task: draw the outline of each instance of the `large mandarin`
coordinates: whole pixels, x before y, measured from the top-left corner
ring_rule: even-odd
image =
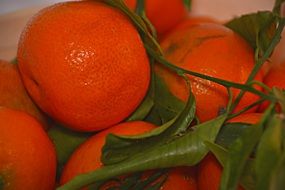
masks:
[[[122,12],[103,3],[92,1],[75,1],[57,4],[42,10],[28,23],[21,36],[19,43],[18,54],[19,68],[25,85],[31,96],[41,109],[57,120],[76,130],[83,131],[97,131],[113,125],[125,119],[136,109],[146,94],[150,78],[150,68],[148,58],[142,42],[136,29],[128,18]]]

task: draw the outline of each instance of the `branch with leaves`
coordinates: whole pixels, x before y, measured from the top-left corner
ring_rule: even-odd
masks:
[[[239,181],[246,190],[256,189],[261,190],[272,189],[283,190],[285,187],[282,182],[285,178],[285,121],[284,117],[285,103],[284,93],[278,89],[274,89],[268,93],[261,92],[252,87],[253,79],[260,69],[264,62],[268,60],[279,40],[285,24],[285,19],[280,16],[280,7],[284,0],[277,0],[272,12],[266,11],[245,15],[231,21],[225,25],[238,33],[255,49],[255,66],[245,84],[240,84],[216,78],[180,68],[165,59],[162,51],[156,39],[156,33],[152,25],[145,16],[143,0],[139,0],[136,13],[129,10],[122,0],[104,0],[103,2],[124,12],[133,22],[140,33],[151,61],[152,66],[158,62],[174,71],[180,76],[190,75],[214,82],[228,88],[236,88],[242,90],[234,102],[229,101],[229,105],[226,113],[210,121],[203,123],[198,123],[190,128],[190,125],[197,121],[195,117],[196,106],[195,99],[189,87],[189,98],[186,104],[180,101],[171,94],[162,80],[153,72],[149,91],[142,104],[128,120],[151,120],[162,126],[146,134],[130,137],[118,136],[110,134],[102,151],[102,160],[105,166],[95,171],[80,175],[58,189],[59,190],[75,190],[90,185],[98,183],[126,173],[134,173],[152,169],[160,169],[178,166],[192,166],[198,164],[210,150],[214,153],[224,168],[221,186],[221,190],[235,190]],[[272,102],[259,123],[255,125],[233,124],[234,127],[229,127],[225,130],[225,121],[236,116],[265,100]],[[246,91],[258,95],[261,99],[238,113],[231,113]],[[273,106],[278,102],[284,111],[277,114]],[[238,130],[237,136],[232,137],[233,130]],[[191,1],[183,0],[188,6]],[[250,159],[253,153],[254,162]],[[222,142],[221,139],[230,139]]]

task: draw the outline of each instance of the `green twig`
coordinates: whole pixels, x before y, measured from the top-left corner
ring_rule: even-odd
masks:
[[[248,84],[252,86],[253,85],[257,85],[261,87],[265,90],[266,90],[268,94],[271,90],[272,89],[263,83],[264,82],[256,81],[255,80],[248,83]]]
[[[275,33],[267,49],[262,57],[262,58],[256,60],[256,63],[252,71],[247,80],[246,84],[250,83],[255,77],[264,63],[269,58],[273,51],[276,44],[280,41],[280,37],[282,32],[285,25],[285,19],[280,19],[280,21]],[[230,111],[233,111],[235,108],[239,103],[245,93],[244,89],[243,91],[241,91],[235,100],[232,106]]]
[[[145,16],[145,0],[137,0],[136,8],[136,12],[135,10],[136,14],[137,14],[142,17],[144,14]]]
[[[197,77],[214,82],[223,86],[226,87],[230,88],[231,87],[246,91],[250,92],[259,96],[262,98],[272,101],[275,101],[276,99],[275,97],[264,93],[248,85],[237,83],[232,82],[225,80],[213,77],[199,73],[184,69],[176,66],[167,61],[163,56],[159,56],[153,49],[146,45],[145,47],[150,55],[156,59],[157,61],[165,66],[181,75],[181,73],[188,74]]]
[[[229,115],[227,119],[228,120],[229,120],[239,115],[240,115],[245,112],[256,106],[257,106],[266,100],[263,98],[262,98],[257,101],[253,103],[239,111],[235,113]]]

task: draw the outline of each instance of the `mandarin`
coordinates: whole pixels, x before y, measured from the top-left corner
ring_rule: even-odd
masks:
[[[120,11],[101,2],[91,1],[72,1],[54,5],[41,10],[29,23],[24,30],[19,41],[18,55],[19,67],[25,86],[33,99],[41,109],[55,119],[75,130],[84,131],[96,131],[106,128],[122,121],[134,111],[143,99],[147,91],[150,79],[150,68],[148,58],[139,34],[128,18]]]
[[[187,28],[201,24],[206,23],[218,23],[218,21],[211,17],[205,16],[190,15],[185,19],[183,20],[172,29],[175,30],[181,30],[185,28]]]
[[[153,24],[157,31],[158,35],[164,34],[166,32],[170,30],[182,20],[187,17],[187,10],[183,4],[183,0],[146,0],[145,3],[145,7],[146,15],[151,22]],[[124,0],[128,7],[135,11],[137,0]]]
[[[10,190],[53,190],[55,187],[56,165],[56,156],[53,144],[50,140],[40,124],[32,117],[26,113],[2,107],[0,107],[0,179],[1,189]]]
[[[200,162],[198,172],[198,189],[201,190],[219,190],[222,174],[222,172],[223,168],[213,154],[209,154]],[[240,186],[239,185],[238,190],[242,190],[244,189]]]
[[[18,69],[17,65],[12,64],[8,62],[1,60],[0,61],[0,106],[1,106],[21,111],[25,112],[31,115],[36,118],[40,123],[41,121],[42,126],[47,130],[48,126],[46,118],[43,114],[34,103],[29,96],[22,82]]]
[[[76,176],[81,174],[95,170],[103,166],[101,159],[101,150],[105,142],[107,135],[111,133],[118,135],[135,135],[144,133],[150,131],[156,127],[152,124],[141,121],[135,121],[133,122],[125,122],[107,129],[96,134],[83,143],[78,149],[76,149],[65,166],[61,178],[60,183],[64,184]],[[168,177],[165,183],[160,189],[171,190],[175,188],[173,187],[183,190],[196,190],[196,183],[195,174],[190,167],[183,167],[170,170]],[[115,184],[111,183],[104,186],[109,188],[111,186]]]
[[[166,58],[175,65],[185,69],[218,78],[238,83],[245,83],[254,66],[254,56],[253,49],[239,36],[229,29],[219,24],[205,23],[173,31],[161,43]],[[192,90],[197,102],[197,117],[203,122],[216,117],[225,110],[229,100],[226,88],[211,81],[188,75],[191,83]],[[158,74],[164,79],[170,90],[175,96],[182,100],[186,101],[188,97],[188,91],[183,79],[168,69],[159,65],[155,69]],[[240,110],[245,107],[258,100],[259,97],[250,93],[246,93],[235,110]],[[232,89],[234,97],[241,91],[236,89]],[[260,72],[255,79],[261,81],[263,76]]]
[[[201,24],[206,23],[217,23],[219,22],[210,17],[205,16],[189,15],[189,16],[180,22],[168,32],[167,32],[163,35],[160,36],[160,41],[163,41],[166,37],[167,39],[167,35],[172,33],[172,31],[181,30],[185,28],[187,28]]]

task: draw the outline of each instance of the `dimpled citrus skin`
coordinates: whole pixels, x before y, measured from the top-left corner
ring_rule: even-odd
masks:
[[[0,106],[2,106],[21,111],[23,111],[31,115],[40,121],[44,128],[47,129],[48,125],[45,117],[33,102],[26,91],[22,82],[21,79],[17,66],[8,62],[1,60],[0,61]]]
[[[148,132],[157,127],[154,125],[146,122],[140,121],[135,121],[133,122],[128,122],[122,123],[107,129],[96,134],[86,141],[74,152],[65,166],[60,180],[60,184],[64,184],[78,175],[88,172],[93,171],[103,166],[101,159],[101,150],[105,142],[106,137],[108,134],[125,135],[136,135]],[[179,167],[170,169],[169,176],[166,181],[160,189],[167,190],[172,190],[176,188],[183,190],[197,190],[196,178],[196,174],[192,168],[188,167]],[[101,189],[104,189],[115,184],[112,183],[107,183],[106,187]],[[151,172],[146,172],[145,175],[147,176],[151,174]]]
[[[146,15],[156,29],[158,34],[163,34],[168,31],[170,30],[182,20],[187,17],[187,11],[184,5],[182,0],[147,0],[145,1],[146,5]],[[125,0],[125,2],[128,6],[130,9],[135,10],[137,0]]]
[[[249,45],[239,36],[229,29],[221,25],[212,23],[206,23],[184,28],[186,27],[173,31],[161,42],[161,46],[164,51],[166,59],[178,66],[182,68],[218,78],[238,83],[245,83],[250,73],[254,66],[254,56],[253,51]],[[213,82],[196,77],[189,76],[191,83],[192,90],[197,102],[197,115],[201,121],[206,121],[215,117],[220,113],[224,111],[228,102],[228,94],[226,88]],[[186,101],[188,97],[188,92],[184,80],[175,75],[171,72],[162,67],[156,67],[156,71],[165,81],[168,85],[172,93],[179,98]],[[250,93],[246,93],[244,97],[238,105],[235,111],[241,109],[257,100],[259,97]],[[240,90],[234,89],[232,90],[234,97],[238,94]],[[262,79],[262,75],[260,72],[255,79],[261,81]]]
[[[97,131],[118,123],[131,114],[141,102],[148,88],[150,77],[150,70],[148,58],[139,35],[132,23],[118,10],[110,7],[105,4],[93,1],[73,2],[60,3],[44,9],[37,14],[28,24],[22,34],[19,43],[18,54],[19,68],[25,85],[28,91],[37,104],[47,113],[57,120],[76,130],[83,131]]]
[[[54,190],[55,185],[56,165],[56,154],[52,143],[45,132],[42,127],[34,118],[23,112],[17,111],[2,107],[0,107],[0,176],[4,183],[4,189],[7,190],[50,190]]]

